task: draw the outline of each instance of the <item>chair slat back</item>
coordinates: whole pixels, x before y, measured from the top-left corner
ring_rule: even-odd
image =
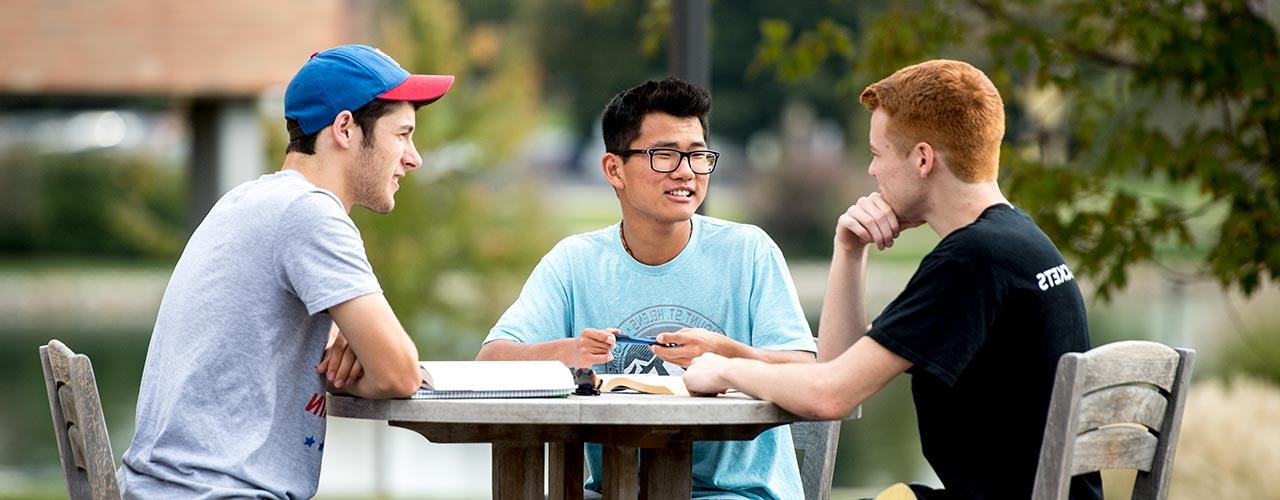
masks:
[[[76,397],[70,385],[60,384],[57,390],[58,398],[62,411],[62,415],[69,438],[68,443],[72,451],[73,461],[75,465],[81,469],[87,469],[84,458],[84,441],[78,425],[79,421],[78,412],[75,405]]]
[[[1134,499],[1166,498],[1186,390],[1194,359],[1194,350],[1174,349],[1158,343],[1142,341],[1124,341],[1101,346],[1086,353],[1067,353],[1060,358],[1050,405],[1033,494],[1034,499],[1066,499],[1072,476],[1107,469],[1138,469]]]
[[[1070,353],[1068,355],[1080,357],[1087,367],[1082,373],[1083,379],[1080,389],[1083,393],[1089,393],[1109,386],[1144,383],[1159,387],[1167,393],[1171,390],[1176,375],[1179,362],[1179,353],[1174,349],[1159,343],[1143,341],[1121,341],[1099,347],[1082,354]]]
[[[1151,429],[1159,429],[1167,408],[1167,398],[1155,386],[1135,385],[1125,385],[1106,388],[1083,396],[1079,406],[1077,421],[1076,432],[1080,433],[1118,422],[1137,423]]]
[[[119,499],[121,495],[115,477],[114,461],[91,363],[87,356],[76,354],[61,342],[55,339],[39,349],[60,457],[68,487],[69,499]]]
[[[830,497],[831,484],[839,438],[840,421],[801,421],[790,424],[793,442],[797,455],[805,497],[808,500],[826,500]]]
[[[1076,439],[1071,472],[1071,476],[1107,469],[1133,469],[1149,472],[1153,461],[1158,439],[1144,427],[1132,426],[1106,427],[1082,434]]]

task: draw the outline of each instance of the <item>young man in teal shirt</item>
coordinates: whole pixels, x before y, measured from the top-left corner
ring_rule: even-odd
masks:
[[[671,78],[651,81],[616,95],[606,107],[602,121],[606,151],[601,160],[602,173],[618,195],[623,221],[596,231],[568,237],[555,246],[534,269],[521,294],[492,329],[476,359],[557,359],[572,367],[594,367],[597,372],[679,375],[694,357],[707,352],[768,362],[814,362],[816,347],[779,248],[760,228],[694,214],[707,192],[710,174],[717,168],[719,153],[709,150],[706,125],[712,99],[705,89]],[[768,430],[752,441],[699,442],[694,444],[692,496],[699,498],[803,498],[789,427]],[[586,448],[590,473],[586,489],[600,491],[601,451],[597,444]],[[616,334],[653,339],[669,347],[617,343]]]

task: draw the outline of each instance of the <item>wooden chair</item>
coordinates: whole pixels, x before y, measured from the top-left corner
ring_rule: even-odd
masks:
[[[121,495],[116,479],[114,461],[92,366],[87,356],[75,353],[61,342],[55,339],[39,349],[59,453],[71,499],[120,499]]]
[[[1107,469],[1134,469],[1138,470],[1133,499],[1165,499],[1168,493],[1173,462],[1188,384],[1194,361],[1194,350],[1174,349],[1158,343],[1142,341],[1124,341],[1101,346],[1084,353],[1067,353],[1059,361],[1033,492],[1034,500],[1066,499],[1072,476]]]
[[[809,500],[827,500],[830,496],[835,459],[839,440],[840,421],[803,421],[790,424],[793,441],[802,480],[805,498]]]

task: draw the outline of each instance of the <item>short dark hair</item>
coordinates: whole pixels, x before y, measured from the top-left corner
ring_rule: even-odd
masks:
[[[636,87],[624,91],[613,97],[603,110],[602,129],[606,151],[615,152],[627,149],[640,134],[640,127],[645,116],[650,113],[659,112],[682,118],[697,117],[702,127],[705,142],[709,136],[708,117],[711,107],[711,96],[708,90],[674,77],[669,77],[660,81],[650,80]]]
[[[391,112],[400,101],[375,99],[352,112],[354,121],[361,128],[364,141],[364,148],[372,147],[374,138],[374,128],[378,119]],[[286,148],[286,153],[296,152],[308,155],[314,154],[316,141],[319,131],[290,141]],[[286,118],[286,126],[289,131],[300,125],[293,119]],[[427,102],[412,102],[416,110],[422,106],[428,104]]]

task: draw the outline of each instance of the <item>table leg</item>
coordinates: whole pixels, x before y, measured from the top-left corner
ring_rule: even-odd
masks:
[[[542,443],[536,445],[495,443],[492,447],[492,494],[494,498],[508,499],[543,500],[543,473],[544,467]]]
[[[640,450],[639,481],[641,488],[640,499],[665,499],[690,498],[692,489],[692,442],[673,442],[665,448],[644,448]]]
[[[602,445],[603,474],[603,497],[608,499],[631,500],[639,498],[638,466],[638,449],[633,447]]]
[[[548,485],[549,491],[548,500],[583,500],[583,466],[584,456],[582,443],[563,443],[553,442],[548,444],[548,462],[549,472]]]

